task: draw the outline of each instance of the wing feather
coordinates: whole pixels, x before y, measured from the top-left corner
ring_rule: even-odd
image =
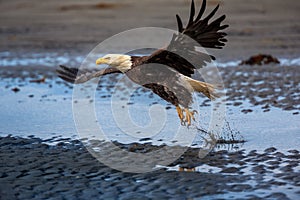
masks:
[[[229,26],[227,25],[221,25],[221,23],[225,20],[226,16],[227,15],[223,15],[214,20],[210,23],[209,22],[219,9],[219,5],[218,5],[203,19],[201,19],[204,13],[206,6],[206,0],[203,0],[201,8],[197,17],[194,21],[190,22],[189,20],[189,22],[185,28],[181,29],[183,31],[179,32],[182,33],[190,37],[198,42],[200,46],[210,48],[214,48],[218,49],[223,47],[225,45],[224,40],[222,40],[227,34],[223,32],[218,31],[223,30]],[[211,39],[209,42],[206,41],[208,38]],[[194,0],[192,0],[192,4],[194,4]]]
[[[178,31],[181,32],[183,31],[183,24],[181,18],[180,19],[179,15],[176,15],[177,22],[178,26]]]
[[[110,67],[105,69],[99,70],[91,70],[93,69],[87,70],[80,70],[77,68],[73,68],[67,67],[63,65],[60,65],[58,69],[56,71],[59,77],[66,81],[71,83],[78,84],[86,82],[91,79],[97,77],[108,74],[117,73],[121,73],[121,71],[120,71],[115,68]]]
[[[210,24],[209,22],[220,8],[218,4],[206,17],[202,19],[204,13],[206,8],[206,0],[203,0],[200,10],[195,20],[195,5],[194,0],[192,0],[191,3],[189,19],[186,27],[184,29],[182,21],[179,15],[176,15],[177,22],[178,28],[178,34],[174,34],[169,44],[166,48],[160,49],[156,51],[151,55],[147,59],[143,58],[143,63],[158,63],[166,65],[176,70],[180,73],[190,77],[194,72],[196,68],[200,68],[204,66],[216,58],[206,52],[200,52],[195,48],[198,47],[220,49],[224,46],[228,39],[225,39],[226,33],[221,31],[228,27],[228,25],[221,25],[227,16],[223,15],[214,20]],[[179,55],[184,55],[184,59],[183,57]],[[198,65],[195,67],[195,63]]]
[[[206,6],[206,0],[203,0],[200,10],[196,19],[196,21],[199,21],[204,13]]]
[[[194,0],[192,0],[190,11],[190,15],[189,19],[188,26],[192,25],[193,23],[195,12],[195,7]]]

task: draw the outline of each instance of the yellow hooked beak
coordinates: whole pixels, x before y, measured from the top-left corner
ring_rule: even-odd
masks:
[[[107,59],[103,58],[100,58],[96,60],[96,64],[98,65],[103,64],[107,64]]]

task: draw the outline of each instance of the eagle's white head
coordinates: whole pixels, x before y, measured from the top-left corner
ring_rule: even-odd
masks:
[[[119,70],[124,73],[125,72],[131,69],[132,65],[131,56],[127,55],[119,54],[108,54],[96,60],[96,63],[97,65],[102,64],[106,64],[112,67],[114,67],[118,69]]]

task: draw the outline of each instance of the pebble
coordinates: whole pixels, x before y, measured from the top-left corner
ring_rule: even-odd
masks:
[[[256,153],[256,150],[253,150],[249,152],[247,156],[247,157],[251,157],[259,155]]]
[[[16,93],[20,91],[21,90],[17,87],[15,87],[11,89],[12,91]]]
[[[276,192],[278,193],[273,193],[264,197],[267,199],[272,199],[285,200],[289,200],[289,198],[283,193],[282,193]]]
[[[235,173],[239,172],[239,169],[235,167],[228,167],[230,168],[226,168],[221,171],[221,173]]]
[[[268,184],[280,186],[288,184],[285,182],[283,182],[272,180],[268,182],[270,183]]]
[[[284,172],[292,172],[293,170],[293,168],[292,167],[287,165],[288,166],[281,167],[280,170]]]
[[[140,138],[142,139],[138,140],[142,142],[143,141],[148,141],[152,139],[150,138]]]
[[[280,152],[277,152],[272,155],[275,156],[278,158],[284,158],[286,156],[284,154]]]
[[[253,110],[251,109],[244,109],[240,111],[244,113],[245,113],[245,114],[253,112]]]
[[[265,149],[264,152],[267,153],[272,153],[276,151],[277,149],[273,147],[272,147]]]
[[[297,150],[290,150],[287,152],[294,154],[299,154],[299,151]]]
[[[266,173],[265,167],[263,165],[259,165],[254,167],[253,166],[252,171],[257,173],[259,174],[263,174]]]
[[[249,190],[253,188],[249,185],[247,184],[235,184],[231,186],[231,191],[240,191],[238,192]]]

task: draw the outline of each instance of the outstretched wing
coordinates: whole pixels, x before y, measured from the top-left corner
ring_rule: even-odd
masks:
[[[178,31],[183,34],[187,35],[198,42],[202,47],[213,48],[221,49],[225,44],[228,41],[224,38],[227,34],[224,32],[220,32],[218,31],[223,30],[229,26],[227,25],[221,25],[222,21],[224,21],[224,20],[226,16],[224,15],[216,19],[210,23],[209,22],[210,19],[214,16],[217,11],[219,7],[219,5],[216,6],[214,10],[213,9],[209,15],[208,15],[203,19],[201,19],[203,15],[206,8],[206,0],[203,0],[201,8],[195,20],[195,9],[194,0],[192,0],[189,20],[187,25],[186,28],[183,28],[182,21],[178,14],[176,15],[178,26]]]
[[[93,69],[87,70],[80,70],[77,68],[73,68],[67,67],[63,65],[60,65],[58,69],[56,71],[59,77],[68,82],[78,84],[83,83],[93,78],[108,74],[117,73],[121,73],[121,71],[120,71],[115,68],[109,67],[105,69],[99,70],[91,70]]]
[[[218,9],[219,5],[208,15],[202,20],[202,16],[206,8],[206,0],[203,0],[202,5],[198,14],[195,19],[195,7],[194,0],[192,0],[189,20],[187,25],[184,29],[181,18],[177,15],[176,15],[178,26],[178,33],[173,35],[172,39],[170,43],[166,48],[158,50],[148,57],[145,63],[158,63],[166,65],[189,77],[193,74],[196,68],[200,68],[204,66],[216,58],[205,51],[199,51],[199,49],[203,48],[211,48],[220,49],[224,46],[226,41],[225,36],[228,35],[224,32],[219,32],[229,26],[227,25],[220,25],[225,18],[225,14],[209,23],[209,20],[214,16]]]

